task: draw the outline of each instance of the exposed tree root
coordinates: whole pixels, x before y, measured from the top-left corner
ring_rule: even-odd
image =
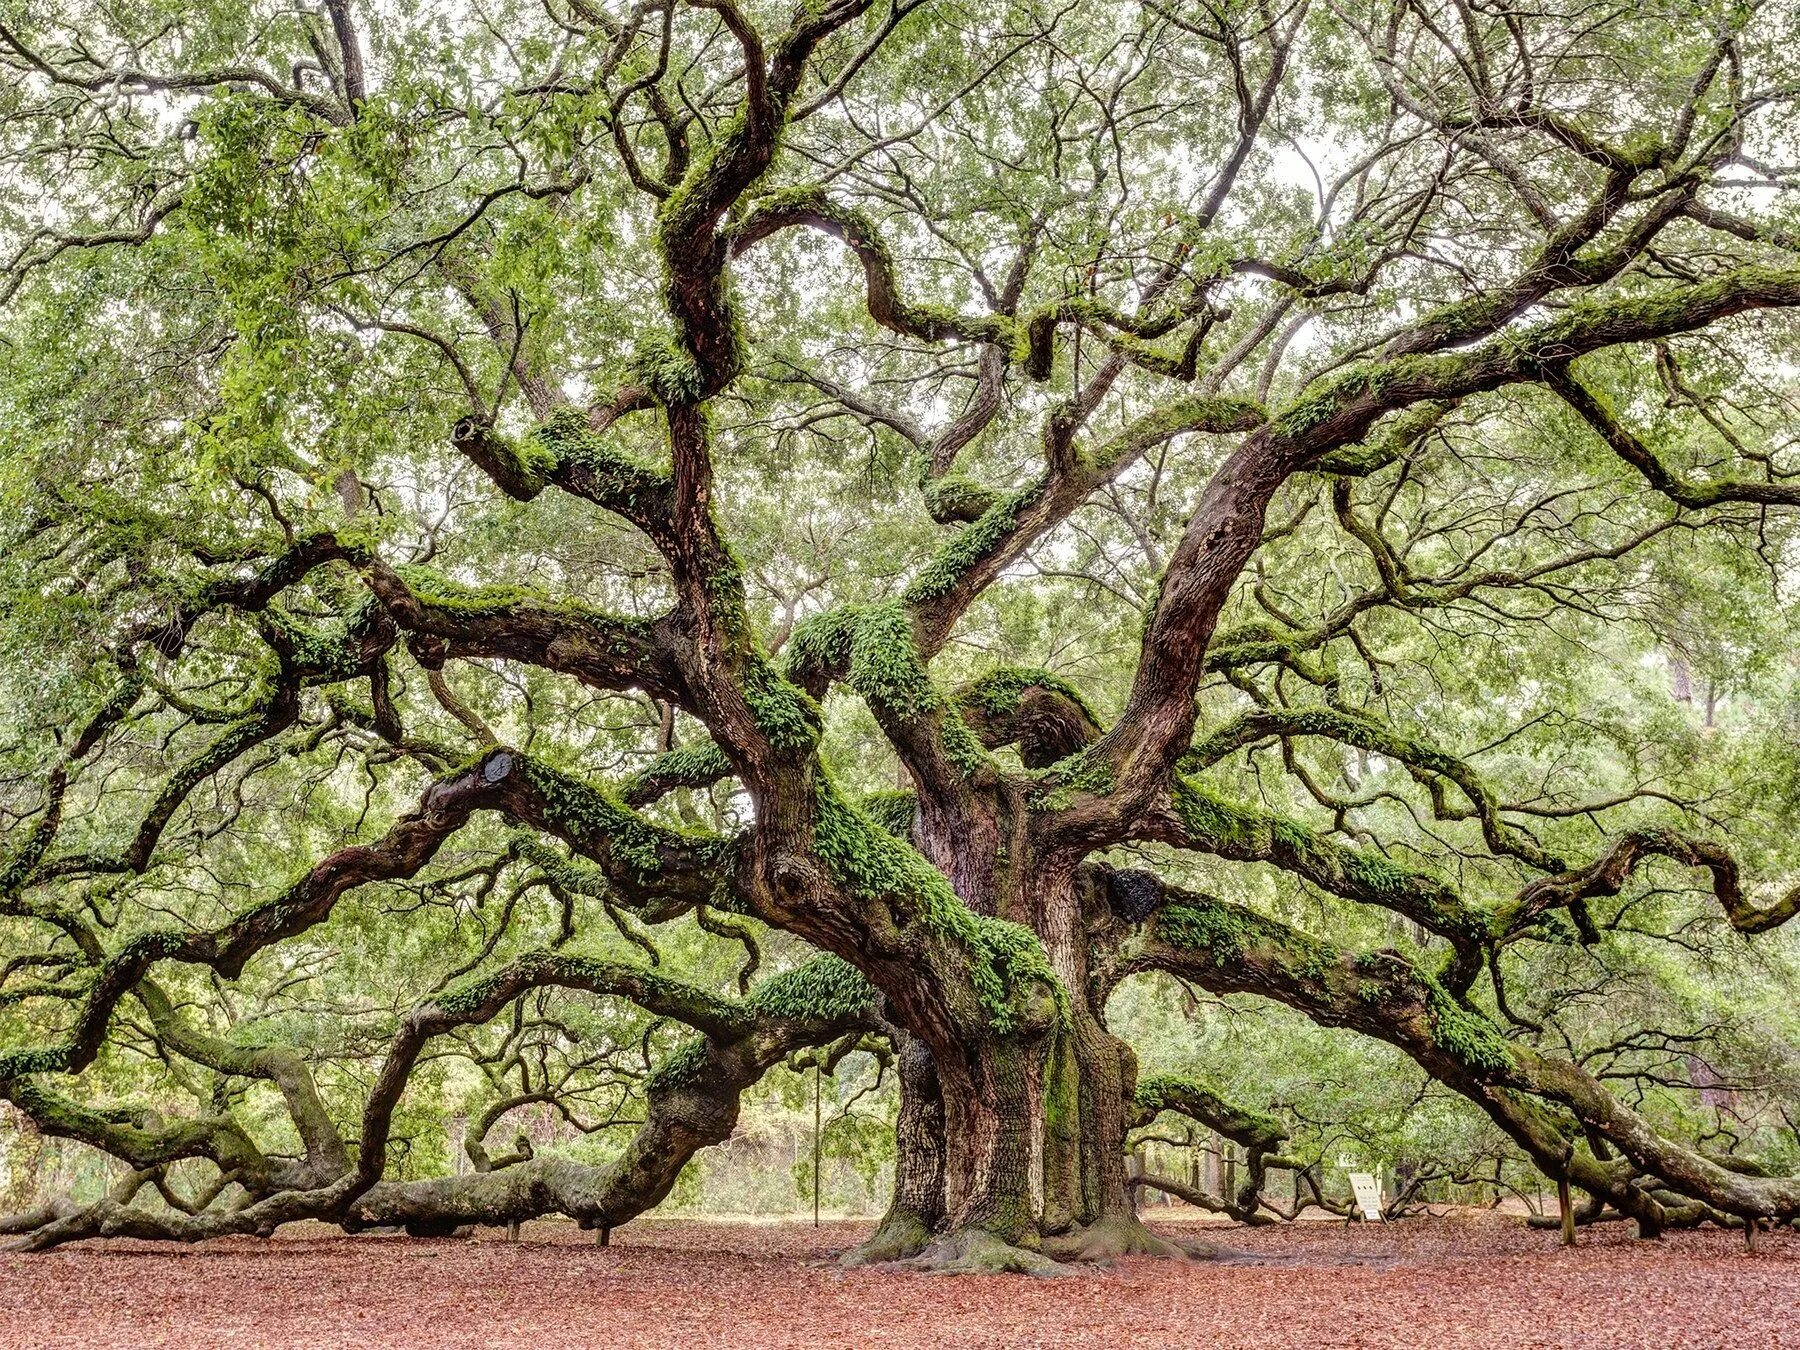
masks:
[[[840,1255],[839,1264],[846,1268],[901,1261],[918,1256],[932,1242],[932,1234],[923,1221],[913,1214],[890,1212],[871,1236]]]
[[[1042,1277],[1055,1277],[1074,1274],[1072,1269],[1042,1253],[1014,1245],[983,1229],[965,1227],[937,1237],[915,1256],[892,1264],[895,1269],[944,1274],[1024,1274]]]
[[[1235,1260],[1250,1258],[1248,1253],[1199,1239],[1173,1240],[1154,1234],[1133,1216],[1116,1216],[1103,1219],[1083,1228],[1044,1241],[1044,1252],[1059,1261],[1105,1263],[1123,1257],[1145,1256],[1167,1259]]]

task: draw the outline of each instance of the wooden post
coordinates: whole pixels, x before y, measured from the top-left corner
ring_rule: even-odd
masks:
[[[814,1174],[813,1179],[813,1221],[816,1229],[820,1224],[821,1144],[822,1065],[822,1061],[815,1061],[815,1113],[813,1149]]]
[[[518,1220],[509,1220],[507,1227],[507,1233],[508,1241],[516,1243],[519,1239],[520,1225]]]
[[[1566,1246],[1576,1246],[1576,1235],[1575,1216],[1571,1196],[1571,1187],[1567,1175],[1558,1177],[1557,1183],[1561,1222],[1562,1244]]]
[[[610,1223],[603,1222],[598,1226],[596,1241],[597,1246],[603,1248],[610,1247]]]

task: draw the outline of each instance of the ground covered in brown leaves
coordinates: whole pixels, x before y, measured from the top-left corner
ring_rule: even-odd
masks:
[[[1207,1226],[1206,1234],[1245,1250],[1255,1259],[1233,1264],[1134,1260],[1063,1281],[839,1271],[829,1260],[868,1226],[639,1220],[602,1250],[569,1225],[528,1225],[523,1242],[285,1236],[272,1241],[230,1240],[184,1249],[121,1242],[85,1244],[41,1256],[0,1256],[0,1343],[11,1345],[920,1345],[1484,1346],[1800,1346],[1800,1234],[1763,1236],[1750,1254],[1739,1236],[1707,1231],[1636,1244],[1619,1224],[1584,1232],[1578,1250],[1559,1250],[1554,1232],[1526,1231],[1516,1219],[1463,1215],[1379,1226],[1318,1223],[1250,1231]],[[1152,1222],[1167,1233],[1192,1233],[1187,1222]]]

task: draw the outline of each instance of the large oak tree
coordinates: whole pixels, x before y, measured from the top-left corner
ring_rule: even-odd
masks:
[[[960,6],[935,0],[103,4],[0,6],[1,279],[5,760],[1,1094],[38,1124],[128,1164],[115,1194],[11,1221],[37,1247],[101,1233],[192,1239],[310,1218],[430,1232],[559,1212],[605,1230],[661,1201],[694,1151],[731,1134],[743,1089],[798,1050],[884,1046],[901,1079],[893,1208],[859,1255],[952,1268],[1048,1270],[1056,1259],[1174,1250],[1137,1223],[1124,1156],[1130,1128],[1181,1111],[1248,1146],[1250,1182],[1226,1207],[1251,1218],[1282,1129],[1189,1080],[1140,1077],[1106,1007],[1128,976],[1161,971],[1206,992],[1255,994],[1393,1045],[1488,1114],[1529,1160],[1642,1227],[1800,1217],[1800,1184],[1661,1128],[1559,1029],[1531,982],[1634,935],[1724,962],[1773,961],[1800,896],[1760,877],[1782,858],[1775,760],[1695,769],[1654,749],[1688,725],[1621,691],[1610,730],[1583,693],[1660,651],[1703,673],[1769,663],[1791,548],[1793,323],[1792,6],[1413,0]],[[606,1166],[485,1148],[493,1124],[638,1043],[655,1049],[630,1143]],[[470,1130],[473,1173],[392,1176],[393,1121],[429,1066],[457,1053],[524,1078]],[[676,973],[654,934],[692,924],[748,959],[735,993],[716,960]],[[307,1027],[343,1013],[348,989],[381,1027],[331,1042]],[[582,1059],[572,1008],[609,1009],[612,1044]],[[198,1194],[171,1180],[187,1159],[211,1164]],[[784,971],[752,978],[771,940]]]

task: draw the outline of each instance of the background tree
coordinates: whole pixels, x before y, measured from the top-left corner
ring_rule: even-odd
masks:
[[[1669,5],[1624,12],[1461,4],[971,7],[898,1],[490,4],[442,12],[331,1],[313,8],[10,6],[5,10],[5,517],[5,1096],[45,1133],[96,1145],[128,1168],[112,1196],[19,1219],[33,1246],[106,1232],[191,1239],[308,1218],[433,1232],[560,1211],[604,1231],[663,1199],[693,1152],[730,1134],[743,1090],[797,1051],[883,1054],[900,1084],[893,1207],[859,1256],[999,1270],[1172,1247],[1138,1225],[1123,1160],[1129,1131],[1175,1111],[1244,1145],[1248,1184],[1220,1201],[1249,1219],[1293,1125],[1182,1074],[1143,1077],[1107,1006],[1125,980],[1270,1001],[1387,1044],[1482,1111],[1522,1157],[1640,1225],[1794,1219],[1800,1199],[1769,1117],[1724,1135],[1703,1093],[1769,1091],[1792,1055],[1792,946],[1769,936],[1800,904],[1755,882],[1790,865],[1788,355],[1800,279],[1788,217],[1791,7]],[[415,1112],[479,1079],[465,1175],[407,1162]],[[585,1133],[635,1130],[600,1162],[498,1143],[502,1116],[547,1103]],[[1709,736],[1669,700],[1669,653],[1709,680]]]

